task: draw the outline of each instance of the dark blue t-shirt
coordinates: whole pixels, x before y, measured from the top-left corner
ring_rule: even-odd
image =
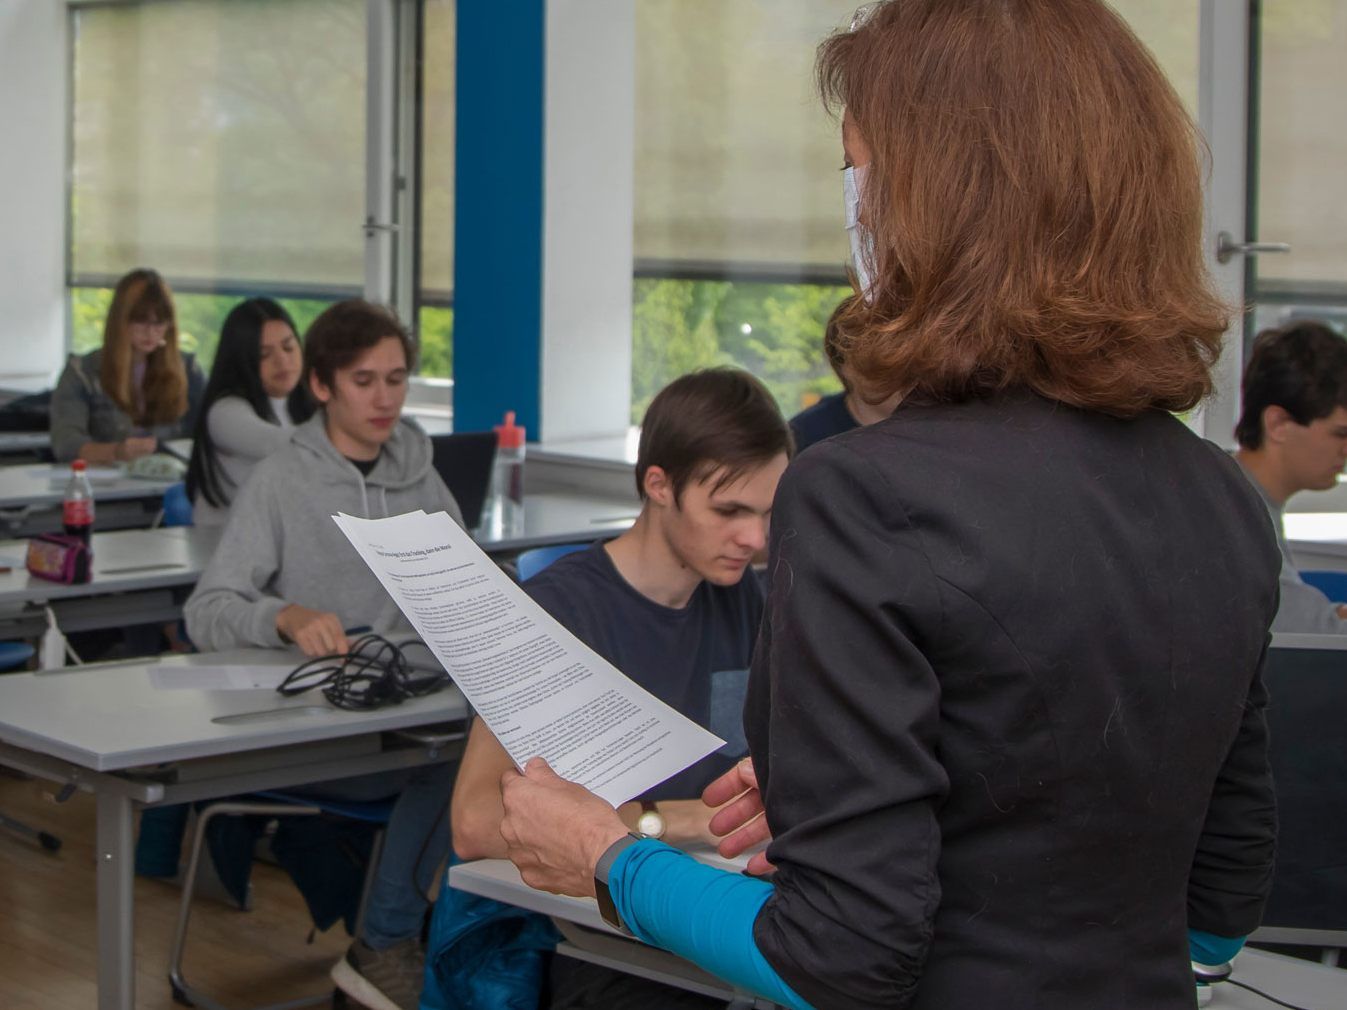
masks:
[[[753,572],[748,570],[738,584],[729,588],[700,583],[685,608],[673,609],[654,602],[633,588],[619,573],[601,542],[591,548],[562,557],[523,585],[528,594],[574,635],[652,695],[728,741],[726,746],[657,786],[640,798],[652,800],[696,799],[707,784],[730,768],[747,750],[742,728],[742,708],[747,676],[763,608],[762,589]]]
[[[837,434],[851,430],[859,426],[845,404],[845,393],[838,393],[823,398],[790,419],[789,423],[794,435],[797,453],[814,443]]]

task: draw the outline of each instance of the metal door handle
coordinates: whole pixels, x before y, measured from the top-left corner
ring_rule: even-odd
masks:
[[[1218,263],[1226,263],[1233,255],[1255,255],[1265,253],[1291,253],[1291,246],[1286,243],[1262,242],[1236,242],[1230,233],[1223,231],[1218,234],[1217,257]]]

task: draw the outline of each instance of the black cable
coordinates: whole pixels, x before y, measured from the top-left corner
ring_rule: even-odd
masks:
[[[377,634],[363,634],[352,641],[347,652],[310,659],[292,670],[277,688],[278,693],[290,697],[318,688],[332,705],[345,710],[367,711],[401,703],[405,700],[434,693],[452,684],[447,672],[410,664],[404,650],[423,643],[413,641],[396,644]]]
[[[412,640],[396,644],[375,633],[368,633],[352,640],[347,652],[310,659],[292,670],[277,688],[278,693],[290,697],[318,688],[335,707],[348,710],[365,711],[398,704],[407,699],[434,693],[453,683],[447,673],[435,667],[410,663],[405,651],[417,645],[430,651],[423,641]],[[448,807],[447,803],[421,842],[417,857],[409,868],[412,886],[428,904],[432,903],[427,889],[421,886],[418,872]]]
[[[1294,1010],[1311,1010],[1311,1008],[1302,1007],[1298,1005],[1283,1001],[1248,984],[1232,978],[1227,978],[1224,983],[1236,986],[1252,993],[1278,1006]]]

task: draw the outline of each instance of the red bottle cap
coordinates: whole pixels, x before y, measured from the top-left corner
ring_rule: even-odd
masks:
[[[498,447],[506,449],[517,449],[524,446],[526,429],[514,423],[516,415],[514,411],[506,411],[502,425],[493,426],[498,438]]]
[[[86,470],[86,462],[82,459],[77,459],[72,462],[72,470],[75,472],[82,472]]]

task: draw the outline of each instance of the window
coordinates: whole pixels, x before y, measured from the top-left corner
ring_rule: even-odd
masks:
[[[242,297],[264,293],[284,302],[302,329],[327,303],[369,291],[365,230],[369,196],[366,139],[368,67],[382,65],[372,51],[366,0],[178,0],[171,2],[75,5],[72,9],[71,171],[68,260],[73,350],[98,346],[111,287],[124,272],[143,264],[163,272],[175,289],[185,346],[210,364],[222,317]],[[406,130],[391,129],[395,147],[413,130],[421,134],[419,241],[409,244],[424,310],[414,319],[422,336],[422,374],[447,377],[451,368],[455,0],[386,0],[396,31],[383,60],[398,62],[398,102],[417,103]],[[423,59],[413,65],[417,39],[404,25],[420,25]],[[406,179],[392,155],[395,190]],[[393,289],[373,296],[392,302]],[[414,223],[394,220],[405,232]]]
[[[751,370],[766,382],[787,415],[839,386],[821,354],[823,327],[834,306],[846,293],[847,240],[842,221],[841,156],[837,127],[824,115],[813,90],[812,63],[815,44],[848,19],[857,5],[847,0],[636,0],[636,149],[635,153],[632,420],[637,424],[651,398],[664,384],[692,368],[731,363]]]
[[[358,293],[363,285],[365,6],[362,0],[199,0],[75,8],[70,270],[74,284],[114,279],[139,264],[156,267],[180,287],[256,289],[341,295]]]
[[[834,306],[850,292],[845,273],[848,251],[842,216],[841,154],[838,125],[823,112],[814,89],[813,62],[817,42],[850,22],[857,0],[636,0],[636,113],[632,420],[637,424],[650,399],[665,383],[692,368],[725,363],[745,367],[765,381],[788,416],[839,386],[822,353],[823,328]],[[1152,49],[1191,110],[1196,111],[1198,64],[1198,3],[1167,0],[1118,0],[1117,8]]]
[[[420,180],[421,190],[419,241],[418,328],[421,344],[421,373],[446,378],[452,374],[454,208],[456,3],[452,0],[425,0],[423,10],[420,122],[421,136]]]

